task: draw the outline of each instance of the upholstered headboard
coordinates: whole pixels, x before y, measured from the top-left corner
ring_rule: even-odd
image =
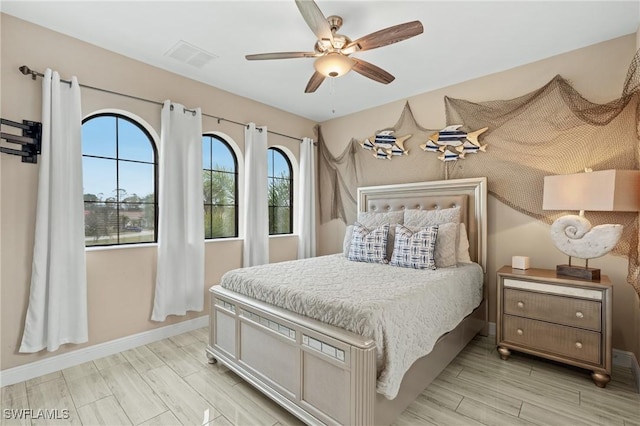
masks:
[[[380,212],[395,211],[407,209],[423,209],[427,210],[447,208],[461,206],[461,222],[465,223],[469,240],[471,259],[481,265],[486,273],[487,237],[487,181],[485,177],[448,180],[376,186],[358,188],[358,212]]]

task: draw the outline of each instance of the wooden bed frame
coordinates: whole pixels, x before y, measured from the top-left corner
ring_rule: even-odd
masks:
[[[432,352],[416,361],[405,374],[400,391],[395,399],[389,400],[376,392],[376,372],[375,343],[370,339],[264,303],[217,286],[211,287],[210,310],[210,342],[206,350],[210,363],[220,362],[307,424],[389,425],[456,356],[477,333],[487,334],[488,309],[487,305],[486,264],[487,223],[486,216],[487,183],[485,177],[464,179],[366,187],[358,188],[358,211],[389,211],[418,208],[423,209],[446,208],[458,205],[462,206],[462,221],[466,224],[472,260],[482,265],[485,275],[483,302],[452,331],[441,336]]]

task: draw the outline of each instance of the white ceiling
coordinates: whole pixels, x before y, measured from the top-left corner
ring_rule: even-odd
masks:
[[[517,66],[635,32],[640,22],[640,1],[634,1],[375,1],[316,1],[325,16],[340,15],[345,21],[339,32],[355,39],[383,28],[418,19],[424,24],[424,34],[396,44],[353,55],[379,66],[395,76],[396,80],[385,86],[352,72],[341,78],[326,80],[314,94],[305,94],[304,89],[313,72],[313,58],[249,62],[243,58],[246,54],[289,51],[312,51],[316,39],[299,13],[293,0],[231,1],[20,1],[2,0],[0,6],[3,12],[161,68],[314,120],[319,122]],[[201,68],[183,63],[165,55],[180,39],[218,56]]]

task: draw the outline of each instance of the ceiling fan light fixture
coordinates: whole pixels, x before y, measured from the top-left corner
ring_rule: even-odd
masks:
[[[331,77],[333,78],[342,76],[349,72],[355,64],[355,61],[349,57],[336,52],[332,52],[318,58],[314,61],[314,68],[318,72],[326,77]]]

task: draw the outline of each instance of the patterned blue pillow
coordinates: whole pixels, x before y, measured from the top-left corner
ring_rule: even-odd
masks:
[[[353,228],[353,232],[351,242],[349,249],[348,259],[352,261],[375,263],[387,263],[386,254],[387,241],[389,230],[389,224],[381,225],[373,229],[368,229],[356,221]]]
[[[436,225],[426,227],[414,232],[402,225],[397,225],[392,258],[390,264],[395,266],[419,269],[436,269],[434,253],[438,230],[438,226]]]

